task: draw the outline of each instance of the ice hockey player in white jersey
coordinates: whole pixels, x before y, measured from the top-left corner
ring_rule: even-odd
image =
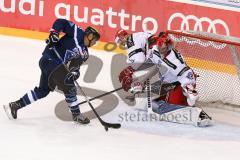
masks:
[[[196,101],[198,98],[198,93],[196,90],[196,80],[197,76],[194,72],[185,62],[182,55],[172,46],[174,45],[171,39],[169,39],[167,35],[164,33],[158,39],[156,45],[150,46],[149,52],[147,54],[147,58],[151,60],[152,62],[153,63],[160,66],[164,66],[168,70],[161,76],[164,78],[164,82],[169,83],[173,83],[175,84],[175,88],[169,92],[165,98],[165,101],[169,103],[174,104],[189,106],[194,106]]]
[[[146,50],[148,42],[154,40],[154,35],[151,34],[146,32],[138,32],[130,34],[126,31],[121,29],[122,30],[117,31],[115,35],[115,43],[124,46],[127,52],[127,62],[129,66],[125,68],[122,72],[123,73],[130,73],[136,70],[138,70],[141,65],[145,62],[146,58]],[[127,91],[131,88],[131,83],[129,82],[125,83],[125,81],[121,81],[126,84],[123,84],[123,88],[126,92]],[[141,87],[140,83],[135,83],[136,86],[135,89],[139,88],[139,90],[142,90],[142,85]],[[123,75],[119,77],[121,79]]]
[[[144,62],[145,60],[146,46],[147,42],[153,35],[149,34],[151,33],[143,32],[138,32],[130,34],[128,33],[124,30],[120,30],[116,33],[115,38],[115,42],[122,45],[126,48],[128,59],[127,58],[127,63],[131,64],[135,64],[131,66],[136,69],[139,66],[135,65],[138,63],[140,64]]]
[[[145,62],[150,59],[152,62],[160,68],[166,68],[167,70],[162,75],[164,83],[169,84],[173,84],[174,87],[166,93],[158,98],[152,101],[152,108],[153,112],[163,115],[163,120],[179,123],[190,124],[197,126],[206,126],[211,123],[211,119],[201,108],[195,107],[195,103],[198,98],[198,93],[196,90],[196,75],[193,71],[185,62],[181,54],[173,47],[173,43],[168,36],[164,32],[157,39],[153,45],[149,45],[148,53],[146,53],[145,58]],[[140,86],[144,86],[144,82],[134,82],[133,75],[136,70],[129,66],[129,67],[121,72],[119,78],[122,83],[122,86],[125,87],[125,91],[134,91],[138,92],[142,87],[137,87]],[[163,89],[164,85],[161,84]],[[139,84],[137,86],[134,84]],[[134,58],[132,61],[134,62]]]

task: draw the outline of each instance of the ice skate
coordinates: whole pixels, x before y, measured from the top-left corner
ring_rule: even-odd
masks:
[[[8,117],[8,118],[12,120],[13,119],[17,119],[17,113],[18,109],[22,108],[22,106],[20,102],[21,101],[14,101],[16,102],[11,102],[7,105],[5,105],[3,106],[6,113]]]
[[[90,120],[82,114],[80,113],[78,114],[74,114],[72,115],[73,119],[74,122],[78,124],[86,124],[90,123]]]

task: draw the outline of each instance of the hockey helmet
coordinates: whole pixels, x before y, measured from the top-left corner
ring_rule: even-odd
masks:
[[[164,32],[160,32],[158,36],[157,44],[159,48],[160,47],[165,43],[168,47],[168,50],[171,50],[173,47],[173,42],[168,35],[168,33]]]
[[[158,37],[161,37],[166,35],[166,32],[163,32],[163,31],[159,33]]]
[[[115,43],[121,43],[121,40],[122,42],[127,35],[128,35],[127,31],[126,31],[122,29],[120,30],[118,30],[115,35]]]
[[[155,45],[156,45],[158,41],[158,37],[154,35],[153,35],[149,37],[148,40],[148,48],[150,49]]]
[[[85,33],[86,35],[93,34],[94,38],[97,40],[101,39],[100,38],[100,34],[97,29],[93,28],[92,26],[89,26],[85,29]]]

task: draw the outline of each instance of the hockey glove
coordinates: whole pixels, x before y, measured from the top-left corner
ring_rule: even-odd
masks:
[[[183,89],[183,93],[187,98],[187,102],[189,106],[194,106],[198,98],[199,98],[198,93],[196,90],[196,85],[194,84],[189,84],[187,85],[186,85],[182,87]]]
[[[143,92],[144,85],[140,82],[133,82],[131,85],[130,92],[133,94],[137,94]]]
[[[122,84],[123,89],[127,92],[131,87],[131,82],[132,84],[133,80],[132,76],[135,70],[130,66],[126,68],[120,73],[119,78],[119,80]]]
[[[56,45],[59,41],[59,33],[57,31],[53,30],[49,32],[51,33],[50,34],[47,40],[46,41],[47,45],[48,44],[49,49],[52,49],[55,45],[56,47]]]
[[[70,71],[66,76],[65,81],[68,82],[72,82],[76,80],[80,77],[80,74],[79,69],[75,68],[71,68],[73,69],[70,69]]]

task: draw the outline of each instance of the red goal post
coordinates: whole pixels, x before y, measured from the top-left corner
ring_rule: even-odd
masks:
[[[200,96],[199,101],[209,103],[220,102],[226,104],[230,104],[234,106],[240,106],[240,43],[240,39],[235,37],[219,35],[205,32],[185,31],[176,31],[168,30],[167,32],[172,40],[174,41],[174,46],[183,56],[187,64],[194,69],[195,72],[200,76],[197,80],[197,88]]]

